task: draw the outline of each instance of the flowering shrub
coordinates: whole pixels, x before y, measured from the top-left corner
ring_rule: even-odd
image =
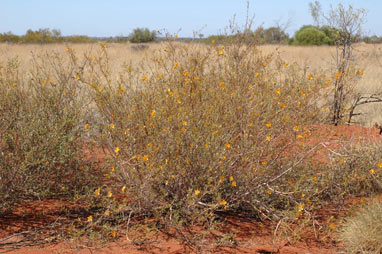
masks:
[[[169,41],[167,46],[155,54],[151,71],[132,66],[126,66],[118,81],[110,80],[107,75],[82,76],[82,80],[92,88],[95,101],[103,120],[102,126],[104,141],[110,155],[107,162],[111,177],[118,188],[105,190],[118,192],[120,201],[130,213],[137,215],[150,214],[175,223],[192,223],[211,219],[217,211],[245,212],[265,218],[279,217],[287,209],[299,209],[302,190],[297,189],[295,183],[312,173],[306,172],[303,162],[311,147],[302,145],[302,141],[310,136],[307,126],[317,121],[323,117],[317,107],[317,102],[320,97],[320,90],[325,88],[323,78],[312,74],[308,76],[298,71],[296,66],[284,62],[275,56],[262,54],[253,46],[242,46],[236,43],[222,46],[213,44],[207,47],[201,47],[197,44],[181,45]],[[92,70],[107,70],[107,53],[103,46],[101,58],[88,58]],[[117,201],[113,211],[121,211]],[[99,74],[108,71],[93,71]],[[311,188],[308,183],[305,188]]]
[[[26,75],[19,69],[17,59],[13,59],[1,67],[0,78],[0,199],[0,211],[5,211],[14,204],[26,199],[40,199],[77,192],[91,187],[90,182],[93,176],[88,174],[89,166],[78,152],[82,149],[80,140],[83,130],[80,126],[84,116],[83,111],[85,100],[79,98],[81,90],[72,78],[74,70],[74,60],[48,54],[35,57],[33,63],[34,69]]]

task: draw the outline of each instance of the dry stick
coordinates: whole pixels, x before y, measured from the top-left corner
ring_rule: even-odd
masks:
[[[127,227],[126,231],[127,229],[126,235],[126,239],[129,241],[131,241],[128,236],[129,231],[129,227],[131,216],[133,212],[131,211],[130,211],[127,223]]]
[[[317,144],[307,152],[306,152],[304,156],[302,157],[290,167],[283,172],[279,175],[275,177],[269,181],[265,183],[262,184],[264,185],[268,185],[268,184],[273,182],[281,177],[290,171],[296,166],[302,162],[305,158],[319,146],[323,146],[323,144],[327,144],[329,142],[321,142]]]
[[[45,229],[53,227],[55,225],[59,218],[57,218],[54,222],[50,224],[45,227],[41,228],[37,228],[30,230],[19,232],[4,238],[0,239],[0,242],[3,242],[7,240],[17,236],[26,234],[31,233],[36,233]],[[19,243],[25,242],[29,240],[27,239],[22,239],[18,241],[9,242],[5,243],[0,243],[0,246],[12,245],[15,247],[13,248],[21,247]],[[24,246],[33,246],[38,244],[37,240],[33,240],[33,243],[21,245]],[[40,239],[40,243],[44,243],[44,241]]]

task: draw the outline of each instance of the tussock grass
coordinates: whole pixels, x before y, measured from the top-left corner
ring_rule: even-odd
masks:
[[[370,203],[361,208],[355,215],[346,219],[342,227],[339,232],[339,239],[343,242],[346,253],[378,254],[382,252],[382,204],[379,202],[375,203]]]

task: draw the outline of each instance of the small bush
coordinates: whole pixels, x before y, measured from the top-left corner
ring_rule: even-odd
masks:
[[[378,202],[379,203],[371,203],[360,209],[356,215],[352,217],[346,219],[345,222],[339,232],[339,238],[344,245],[345,253],[370,254],[378,254],[382,253],[382,204]]]
[[[156,37],[156,33],[155,31],[151,31],[147,28],[137,28],[133,30],[129,37],[129,41],[133,43],[142,43],[155,41]]]
[[[40,56],[35,56],[29,76],[19,70],[17,59],[12,60],[0,68],[0,188],[0,212],[4,212],[15,204],[30,199],[42,199],[83,192],[87,188],[91,188],[95,173],[88,175],[88,171],[92,169],[90,164],[85,161],[81,153],[82,147],[81,137],[85,131],[82,125],[85,111],[83,110],[86,100],[80,97],[81,90],[77,81],[73,78],[75,70],[75,59],[54,54],[48,54]]]

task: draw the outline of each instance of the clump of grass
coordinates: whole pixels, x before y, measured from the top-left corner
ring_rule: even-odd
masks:
[[[382,252],[382,204],[378,202],[379,203],[369,203],[359,210],[355,216],[346,219],[343,225],[339,231],[339,238],[344,245],[344,249],[346,250],[346,253],[376,254]]]

